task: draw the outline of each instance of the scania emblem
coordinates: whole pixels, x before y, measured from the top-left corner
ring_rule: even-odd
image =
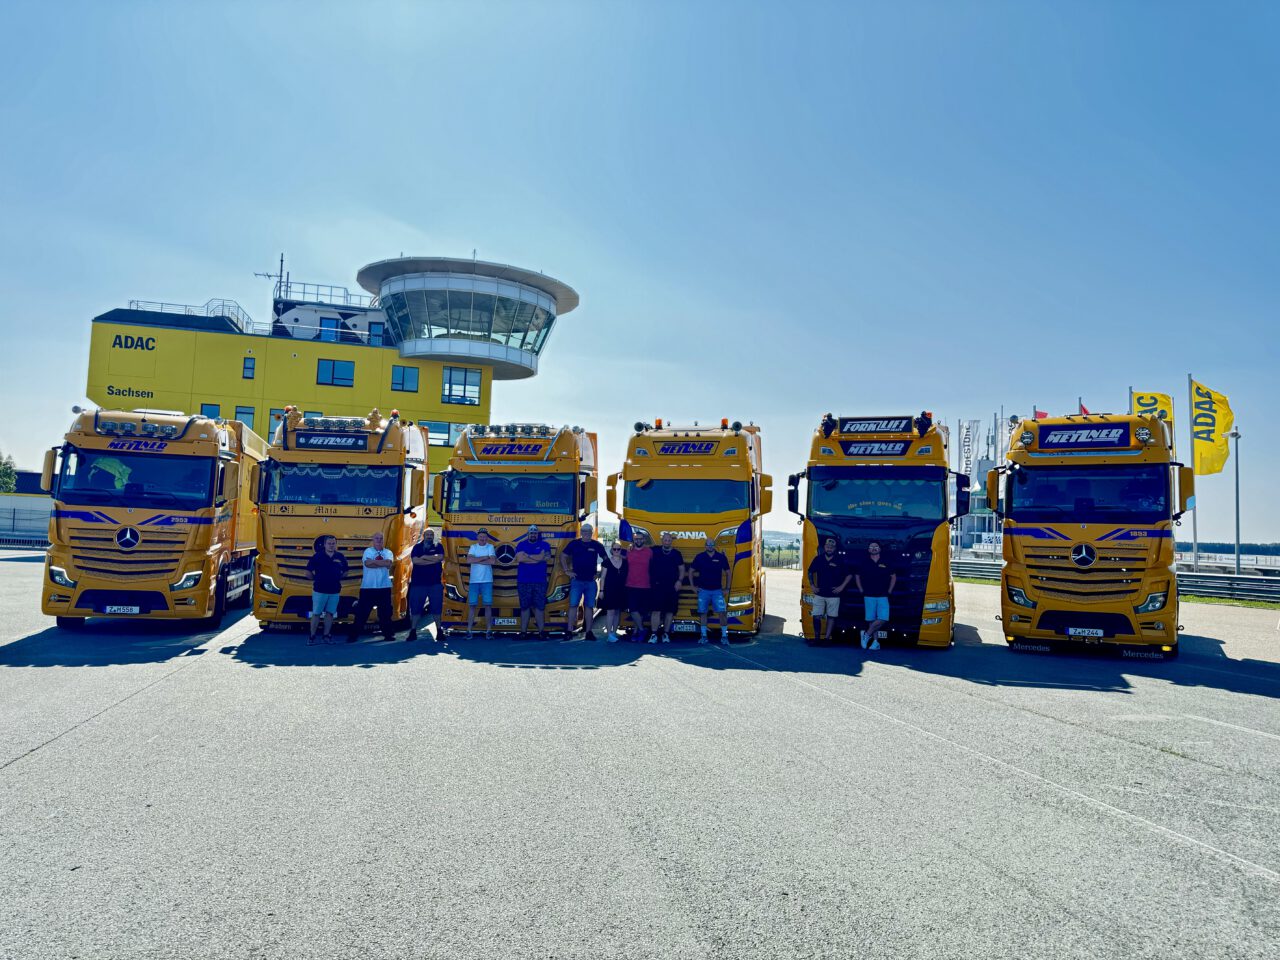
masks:
[[[1091,566],[1096,561],[1097,557],[1096,549],[1091,545],[1087,543],[1081,543],[1073,546],[1071,554],[1071,559],[1076,566],[1083,568]]]
[[[140,542],[140,534],[134,527],[124,527],[116,533],[115,540],[119,547],[126,550],[135,548]]]
[[[504,564],[513,562],[516,554],[514,547],[509,544],[501,544],[496,549],[496,558]]]

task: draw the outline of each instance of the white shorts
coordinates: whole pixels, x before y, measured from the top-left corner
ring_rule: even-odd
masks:
[[[838,616],[840,599],[837,597],[825,597],[814,595],[811,602],[812,614],[815,618],[820,617],[834,617]]]

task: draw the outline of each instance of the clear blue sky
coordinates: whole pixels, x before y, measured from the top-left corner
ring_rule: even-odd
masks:
[[[269,314],[270,284],[252,277],[286,251],[294,278],[352,285],[359,265],[399,253],[469,255],[541,269],[579,289],[583,305],[556,328],[537,379],[497,387],[493,416],[580,423],[601,433],[606,469],[615,469],[633,420],[739,418],[764,424],[766,459],[779,491],[804,460],[809,432],[820,413],[894,413],[929,408],[946,420],[1016,410],[1124,409],[1128,385],[1175,393],[1184,419],[1186,372],[1231,395],[1244,439],[1245,538],[1280,540],[1274,493],[1280,450],[1273,395],[1277,388],[1279,8],[1263,3],[881,3],[877,4],[605,3],[8,3],[0,6],[0,316],[5,334],[0,447],[33,468],[82,398],[90,317],[133,298],[194,302],[233,297],[257,317]],[[1231,473],[1201,480],[1201,538],[1231,537]],[[769,525],[792,527],[780,509]]]

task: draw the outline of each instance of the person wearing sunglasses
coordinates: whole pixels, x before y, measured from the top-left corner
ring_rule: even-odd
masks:
[[[600,608],[605,614],[605,629],[607,643],[618,643],[618,630],[622,623],[629,604],[626,582],[628,573],[628,559],[626,549],[619,543],[615,542],[610,548],[608,557],[602,567],[600,586]]]

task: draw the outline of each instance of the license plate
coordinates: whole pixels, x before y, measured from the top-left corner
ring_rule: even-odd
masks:
[[[494,619],[494,626],[516,626],[518,623],[518,618],[510,617],[500,617]]]
[[[1067,631],[1068,635],[1073,637],[1094,638],[1101,638],[1105,635],[1103,629],[1075,627],[1070,627]]]
[[[700,624],[692,622],[686,621],[684,622],[673,622],[671,629],[672,633],[691,633],[700,630]]]
[[[140,614],[140,606],[120,605],[109,605],[104,608],[105,614]]]

